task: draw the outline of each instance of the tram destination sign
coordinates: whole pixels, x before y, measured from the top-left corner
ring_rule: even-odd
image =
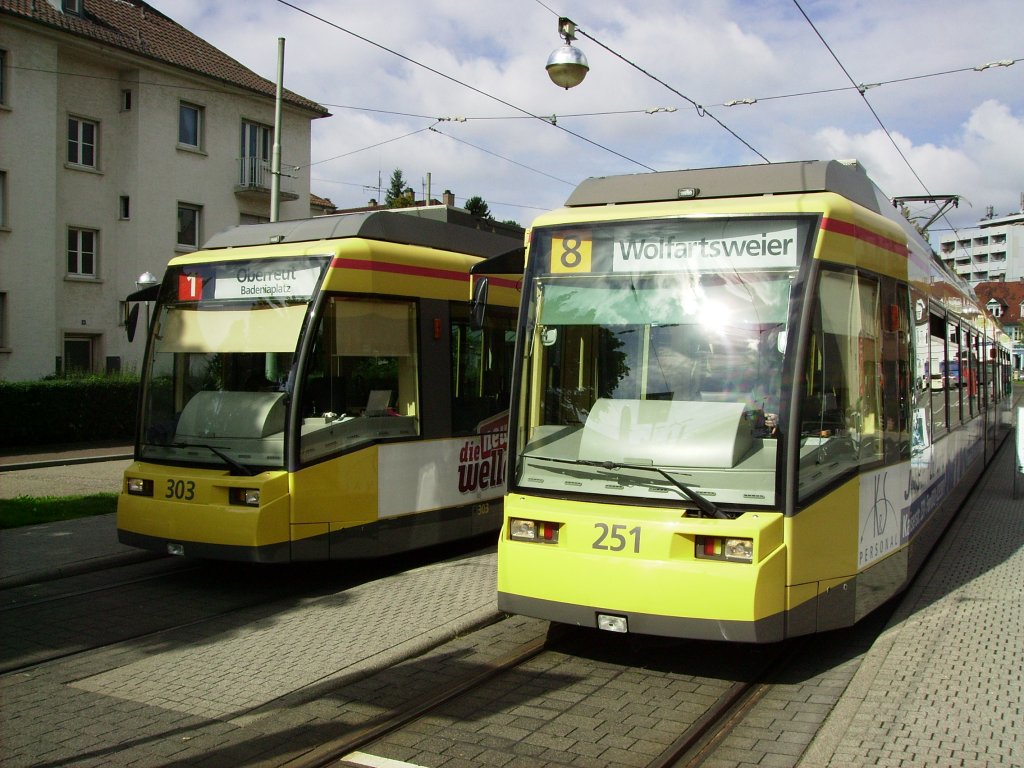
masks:
[[[282,261],[221,263],[182,268],[178,278],[178,301],[200,301],[214,299],[308,299],[315,291],[322,273],[324,260],[303,259]]]
[[[794,221],[737,221],[684,223],[680,222],[643,222],[552,233],[550,271],[555,273],[612,272],[616,273],[745,270],[792,268],[797,264],[801,248],[800,229]]]

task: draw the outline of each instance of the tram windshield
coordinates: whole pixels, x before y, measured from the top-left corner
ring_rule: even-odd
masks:
[[[326,263],[325,257],[193,265],[172,268],[165,279],[152,328],[151,351],[143,381],[140,456],[146,459],[226,466],[238,474],[283,467],[286,394],[292,390],[292,366],[303,324]]]
[[[713,504],[774,505],[777,440],[792,285],[806,229],[795,221],[715,221],[660,220],[590,227],[585,233],[538,230],[532,244],[533,277],[525,319],[523,395],[519,400],[516,479],[520,486],[561,493],[573,492],[656,501],[685,500],[676,483],[682,483]],[[765,253],[763,259],[702,258],[714,245],[728,242]],[[622,256],[633,246],[642,257],[645,243],[653,243],[649,260],[630,265]],[[789,238],[786,254],[770,244]]]

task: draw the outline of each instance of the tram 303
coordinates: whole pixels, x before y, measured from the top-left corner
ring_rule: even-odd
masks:
[[[1010,391],[1007,338],[981,308],[967,286],[935,259],[929,246],[855,162],[814,161],[587,179],[572,193],[564,207],[536,218],[528,235],[510,418],[508,486],[498,556],[498,607],[509,612],[610,631],[766,643],[853,624],[906,586],[1006,431],[1001,412]],[[935,389],[927,370],[937,360],[969,372]]]
[[[378,556],[496,530],[501,520],[508,400],[519,278],[494,282],[485,326],[475,326],[469,314],[469,269],[477,262],[523,245],[521,228],[479,221],[463,210],[436,207],[351,214],[233,228],[212,238],[200,252],[174,257],[153,296],[156,300],[143,372],[135,460],[126,471],[117,514],[118,536],[125,544],[178,555],[263,562],[282,562]]]

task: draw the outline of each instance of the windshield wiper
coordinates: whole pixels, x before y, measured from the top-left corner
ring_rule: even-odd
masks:
[[[194,443],[171,443],[168,447],[181,448],[185,448],[196,447],[208,450],[224,461],[227,465],[239,474],[247,476],[255,476],[256,472],[241,463],[223,451],[211,445]]]
[[[659,474],[688,498],[704,516],[719,519],[733,519],[733,517],[722,510],[710,500],[703,496],[691,486],[681,482],[664,469],[651,465],[620,463],[605,461],[574,459],[565,459],[535,455],[524,454],[523,458],[594,467],[613,471],[622,469],[652,471]]]

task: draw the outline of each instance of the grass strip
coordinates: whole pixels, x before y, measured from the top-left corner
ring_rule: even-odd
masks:
[[[11,499],[0,499],[0,529],[8,529],[22,526],[39,524],[112,513],[116,511],[117,494],[111,493],[59,497],[35,497],[23,496]]]

